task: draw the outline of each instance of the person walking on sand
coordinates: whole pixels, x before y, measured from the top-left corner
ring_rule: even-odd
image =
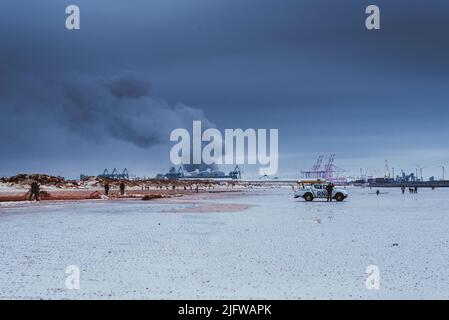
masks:
[[[29,201],[31,201],[33,197],[33,195],[36,201],[40,201],[40,185],[35,181],[34,180],[31,184],[30,193]]]
[[[406,187],[402,186],[401,187],[402,194],[406,193],[405,192],[405,188]]]
[[[330,183],[326,186],[327,194],[327,202],[332,202],[332,193],[334,186],[332,183]]]
[[[124,195],[125,191],[125,184],[122,182],[121,182],[119,187],[120,189],[120,194],[123,195]]]
[[[418,192],[418,188],[416,185],[414,188],[414,193],[417,194]]]
[[[378,196],[380,195],[380,191],[378,189],[376,192],[377,197]]]
[[[104,187],[105,195],[108,196],[109,194],[110,187],[108,182],[107,181],[104,185]]]

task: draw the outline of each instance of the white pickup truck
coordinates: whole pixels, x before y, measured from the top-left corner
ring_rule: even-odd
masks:
[[[294,198],[298,198],[302,197],[307,201],[312,201],[316,198],[327,198],[328,191],[326,189],[327,183],[322,181],[306,185],[299,180],[300,187],[294,193]],[[344,189],[334,187],[332,193],[332,198],[339,202],[342,201],[348,197],[348,192]]]

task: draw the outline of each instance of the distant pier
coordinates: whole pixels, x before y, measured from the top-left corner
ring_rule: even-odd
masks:
[[[374,182],[368,183],[369,188],[370,187],[394,188],[406,187],[406,188],[410,187],[431,188],[442,188],[449,187],[449,180],[443,180],[439,181],[421,181],[411,182],[413,181],[405,182]]]

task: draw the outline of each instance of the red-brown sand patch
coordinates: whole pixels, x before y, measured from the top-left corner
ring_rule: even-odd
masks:
[[[249,208],[250,206],[251,205],[239,204],[203,204],[201,205],[173,210],[167,211],[165,212],[186,213],[207,213],[228,212],[238,212],[243,211]]]
[[[201,190],[198,192],[190,190],[127,190],[125,195],[120,195],[118,191],[114,191],[110,192],[109,197],[106,198],[103,191],[96,190],[90,189],[92,190],[61,190],[41,191],[41,200],[46,201],[73,201],[82,200],[105,199],[113,200],[126,199],[141,199],[145,197],[147,199],[163,199],[172,197],[176,198],[185,196],[192,200],[200,200],[226,198],[235,195],[241,195],[240,191],[217,191]],[[29,200],[29,193],[25,192],[9,192],[7,193],[0,193],[0,202],[17,202]]]

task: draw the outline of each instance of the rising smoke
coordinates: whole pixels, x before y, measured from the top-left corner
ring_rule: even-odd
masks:
[[[206,117],[202,110],[190,107],[182,104],[169,105],[165,100],[151,96],[151,82],[147,77],[133,72],[124,72],[109,78],[74,75],[56,79],[37,80],[33,77],[22,76],[6,77],[0,75],[0,106],[5,119],[9,119],[0,128],[0,141],[7,139],[9,143],[22,144],[25,149],[31,141],[19,137],[25,132],[24,138],[33,132],[37,134],[41,132],[39,139],[44,139],[45,133],[52,130],[63,131],[70,135],[77,135],[88,141],[118,140],[144,148],[148,148],[155,145],[169,143],[169,133],[175,128],[190,128],[193,120],[200,120],[209,127],[215,126]],[[22,133],[14,129],[15,123],[20,123],[24,125],[21,129]]]

